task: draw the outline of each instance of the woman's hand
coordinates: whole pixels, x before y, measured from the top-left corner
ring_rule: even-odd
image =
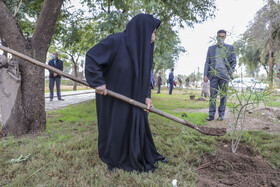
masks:
[[[147,109],[143,109],[145,110],[143,111],[149,112],[149,110],[146,110],[148,109],[150,109],[150,107],[154,107],[151,99],[150,98],[146,98],[145,104],[146,102],[147,108]]]
[[[106,84],[96,87],[95,88],[96,93],[100,94],[101,95],[107,95],[107,93]]]
[[[206,76],[204,76],[204,82],[208,82],[208,77]]]

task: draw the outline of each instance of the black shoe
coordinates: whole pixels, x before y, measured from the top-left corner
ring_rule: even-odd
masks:
[[[53,101],[53,99],[50,99],[50,101]]]
[[[166,157],[164,159],[160,160],[159,161],[163,163],[167,163],[168,161]]]
[[[211,121],[214,120],[214,117],[210,116],[206,118],[207,121]]]
[[[57,100],[64,101],[64,99],[63,99],[59,99]]]
[[[223,121],[224,120],[224,116],[218,116],[220,117],[216,119],[219,121]]]

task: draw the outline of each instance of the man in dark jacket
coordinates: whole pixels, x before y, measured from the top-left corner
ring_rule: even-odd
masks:
[[[53,99],[53,94],[54,84],[56,84],[56,88],[58,100],[63,101],[62,97],[61,99],[60,84],[61,80],[61,76],[51,71],[49,71],[49,83],[50,97],[50,101],[54,100]],[[63,61],[59,59],[58,58],[58,53],[56,52],[55,51],[52,55],[52,60],[49,61],[48,64],[49,65],[58,69],[62,71],[63,71]]]
[[[170,85],[169,89],[169,93],[171,96],[173,88],[174,84],[174,68],[172,68],[169,74],[169,76],[168,81]]]
[[[226,30],[219,30],[217,33],[217,44],[209,47],[205,64],[204,71],[204,82],[208,82],[208,78],[210,81],[210,98],[209,115],[206,120],[210,121],[213,120],[216,112],[216,98],[219,90],[220,92],[220,105],[218,109],[219,115],[218,120],[223,121],[226,107],[226,95],[228,83],[231,78],[232,80],[232,75],[235,69],[236,65],[236,55],[234,46],[223,43],[226,37]]]

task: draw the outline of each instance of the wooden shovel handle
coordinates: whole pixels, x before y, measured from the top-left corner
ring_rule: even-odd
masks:
[[[21,53],[18,52],[0,45],[0,49],[24,59],[32,63],[33,64],[41,67],[47,69],[72,80],[86,86],[90,85],[85,81],[79,78],[73,76],[58,69],[41,62]],[[204,131],[200,128],[192,123],[172,115],[164,112],[155,108],[150,108],[149,111],[174,121],[182,124],[186,126],[194,129],[204,134],[209,135],[216,135],[214,134],[210,134]],[[123,101],[140,108],[145,110],[148,106],[144,104],[134,100],[130,98],[115,92],[107,89],[107,94],[113,97]]]

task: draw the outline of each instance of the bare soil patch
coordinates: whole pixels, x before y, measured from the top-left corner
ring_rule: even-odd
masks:
[[[280,170],[273,169],[271,165],[266,161],[254,156],[254,153],[247,147],[243,145],[239,145],[238,153],[232,153],[230,145],[222,145],[215,155],[207,153],[202,158],[201,165],[197,168],[197,172],[199,176],[199,180],[196,187],[210,187],[215,186],[219,187],[230,186],[246,187],[251,186],[276,187],[280,186]]]
[[[246,116],[244,129],[247,130],[260,130],[265,131],[271,133],[279,133],[280,131],[280,109],[275,107],[269,107],[261,106],[258,108],[250,109],[246,111]],[[227,128],[230,132],[231,128],[231,124],[233,124],[234,123],[236,119],[234,119],[232,113],[228,110],[230,109],[226,109],[225,117],[223,121],[219,121],[215,120],[208,122],[207,126],[209,127],[218,128]],[[188,112],[193,113],[191,112],[204,113],[208,113],[209,109],[208,108],[196,109],[185,109],[179,108],[175,110],[178,112]],[[216,113],[215,119],[218,118],[218,114]]]
[[[226,128],[212,128],[200,126],[199,129],[201,129],[204,133],[205,134],[213,136],[224,136],[226,133]]]

